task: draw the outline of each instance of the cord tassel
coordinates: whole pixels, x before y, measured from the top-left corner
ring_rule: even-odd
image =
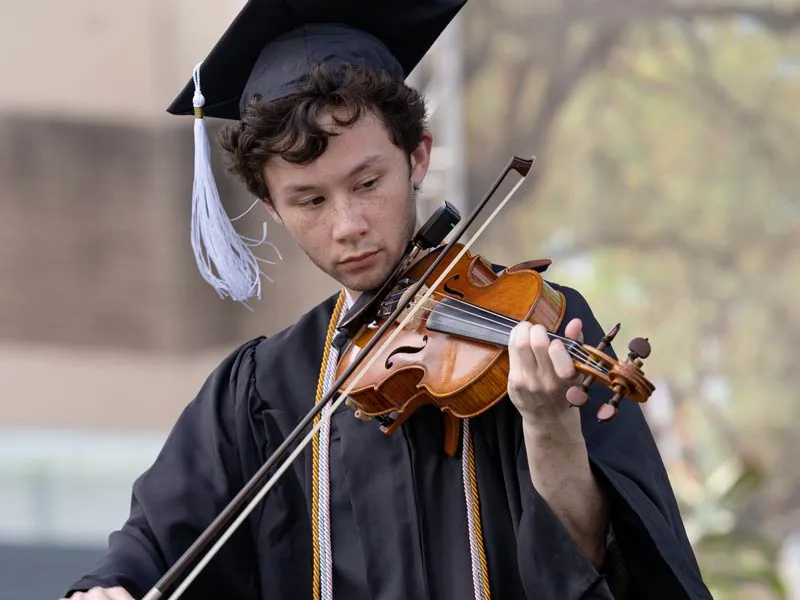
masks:
[[[252,252],[250,246],[266,242],[266,230],[263,239],[259,242],[240,236],[225,212],[213,175],[210,158],[210,147],[203,110],[205,100],[200,87],[200,63],[193,70],[194,91],[193,102],[195,118],[194,127],[194,144],[195,148],[192,208],[191,242],[198,268],[203,279],[213,287],[222,298],[228,296],[239,302],[245,302],[252,297],[261,298],[261,273],[258,259]]]

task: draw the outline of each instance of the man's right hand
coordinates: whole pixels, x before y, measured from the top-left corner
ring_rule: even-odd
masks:
[[[122,587],[106,588],[95,587],[86,592],[78,592],[72,595],[69,599],[63,598],[59,600],[134,600],[132,596]]]

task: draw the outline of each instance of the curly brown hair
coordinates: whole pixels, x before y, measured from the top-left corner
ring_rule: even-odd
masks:
[[[263,168],[270,158],[278,156],[291,163],[307,164],[319,157],[326,150],[329,137],[336,134],[321,127],[317,118],[327,109],[337,109],[334,118],[337,125],[343,127],[351,126],[370,111],[380,118],[387,129],[392,142],[410,156],[422,141],[426,122],[426,108],[424,98],[419,92],[381,72],[346,66],[333,69],[321,65],[312,71],[306,88],[282,99],[266,102],[256,95],[243,111],[240,122],[221,131],[220,143],[228,158],[228,171],[242,181],[251,193],[264,200],[271,201]]]

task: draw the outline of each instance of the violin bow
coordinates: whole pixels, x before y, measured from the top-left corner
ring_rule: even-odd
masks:
[[[444,249],[400,302],[376,333],[330,388],[321,401],[314,406],[245,485],[195,541],[147,593],[142,600],[161,600],[166,592],[174,588],[167,600],[177,600],[230,538],[299,455],[309,444],[319,429],[349,395],[361,378],[411,319],[488,226],[501,211],[525,181],[535,162],[535,157],[525,159],[514,156],[464,223],[460,225]],[[394,330],[367,362],[366,368],[356,375],[345,390],[339,393],[339,389],[361,364],[422,288],[435,270],[484,208],[510,171],[517,171],[522,176],[519,180],[444,270],[436,281],[410,310],[398,327]],[[339,396],[328,411],[270,477],[270,473],[302,433],[338,392]]]

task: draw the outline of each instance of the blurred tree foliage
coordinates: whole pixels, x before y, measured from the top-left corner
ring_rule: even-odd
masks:
[[[652,402],[669,403],[673,415],[664,431],[677,440],[675,452],[664,451],[704,568],[718,598],[783,598],[773,567],[778,559],[774,544],[800,523],[800,468],[794,465],[800,442],[793,430],[800,408],[796,400],[800,374],[793,351],[800,334],[800,315],[793,296],[800,293],[800,236],[800,145],[800,0],[767,4],[707,0],[671,4],[662,0],[495,0],[467,5],[465,22],[466,88],[470,189],[479,198],[511,155],[536,156],[538,173],[488,231],[477,249],[506,264],[545,255],[555,260],[547,276],[583,291],[604,327],[622,321],[617,350],[635,335],[649,336],[655,348],[645,370],[660,386]],[[722,492],[712,494],[707,479],[724,470],[736,472]]]

